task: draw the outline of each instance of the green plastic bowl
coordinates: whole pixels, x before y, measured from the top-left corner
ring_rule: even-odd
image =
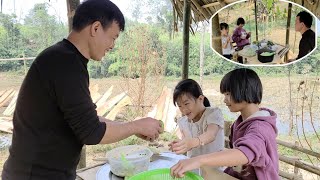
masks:
[[[158,169],[146,171],[135,175],[129,178],[128,180],[204,180],[202,177],[192,172],[186,172],[184,177],[182,178],[172,178],[170,174],[170,169],[166,168],[162,169]]]

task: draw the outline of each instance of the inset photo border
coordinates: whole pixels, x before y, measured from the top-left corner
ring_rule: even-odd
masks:
[[[233,63],[245,66],[284,66],[295,63],[302,60],[307,60],[309,55],[317,48],[317,39],[318,35],[317,30],[319,20],[314,14],[304,7],[296,3],[285,0],[240,0],[240,1],[232,3],[218,10],[210,19],[210,23],[211,31],[210,35],[211,39],[210,44],[212,50],[222,58]]]

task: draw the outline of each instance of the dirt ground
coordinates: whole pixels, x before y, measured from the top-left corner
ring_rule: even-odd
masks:
[[[283,77],[261,76],[261,78],[264,88],[264,93],[262,106],[266,106],[277,110],[278,116],[283,120],[288,121],[288,103],[290,105],[288,77],[284,76]],[[128,81],[122,78],[117,78],[113,78],[95,79],[91,79],[91,86],[98,84],[99,91],[102,95],[112,84],[114,86],[113,95],[118,94],[121,92],[128,91],[128,94],[133,94],[137,91],[134,87],[136,84],[135,80]],[[216,76],[214,77],[205,77],[202,87],[206,96],[207,96],[214,106],[218,106],[223,110],[227,110],[223,102],[223,97],[219,92],[219,84],[222,77],[220,76]],[[93,165],[99,163],[93,159],[104,157],[107,150],[120,145],[129,144],[143,144],[147,145],[146,143],[136,138],[130,138],[121,142],[110,145],[105,145],[87,146],[87,166]],[[163,86],[164,85],[170,88],[174,88],[179,79],[162,79],[155,83],[153,80],[147,81],[146,92],[145,105],[152,105],[160,94]],[[12,88],[18,90],[20,87],[23,80],[23,75],[17,75],[13,73],[0,73],[0,91],[6,89]],[[300,96],[296,89],[297,89],[302,80],[306,80],[311,85],[316,83],[318,87],[315,94],[318,98],[320,94],[319,87],[319,79],[318,81],[311,76],[294,76],[291,83],[292,89],[292,97],[298,97]],[[156,145],[160,145],[160,147],[152,146],[155,151],[164,151],[168,150],[167,143],[176,138],[172,135],[167,133],[167,134],[162,135],[160,139]],[[0,173],[4,162],[8,155],[8,148],[0,150]],[[316,112],[315,108],[320,106],[320,102],[314,102],[314,112],[315,117],[320,117],[320,111]],[[282,168],[287,170],[292,168],[282,165]],[[224,118],[231,118],[237,116],[234,114],[229,117],[227,116]],[[319,153],[320,147],[314,147]],[[315,179],[308,175],[304,175],[310,179]],[[7,134],[0,133],[0,135],[10,136]],[[0,111],[1,114],[4,109],[3,107]],[[128,88],[128,84],[133,86]],[[194,79],[199,80],[196,76]]]

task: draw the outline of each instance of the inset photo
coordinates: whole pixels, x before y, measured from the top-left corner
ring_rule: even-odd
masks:
[[[317,45],[316,38],[316,25],[318,18],[307,9],[290,1],[272,0],[252,0],[248,1],[244,0],[229,5],[221,9],[210,18],[211,28],[211,49],[225,59],[235,63],[251,66],[275,66],[291,64],[306,58],[315,50]]]

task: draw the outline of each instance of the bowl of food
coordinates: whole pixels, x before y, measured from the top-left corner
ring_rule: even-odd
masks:
[[[275,52],[267,48],[263,48],[257,51],[258,60],[263,63],[265,63],[272,62],[274,57]]]
[[[150,159],[153,154],[151,150],[148,148],[143,146],[135,145],[127,145],[129,146],[124,146],[113,149],[110,151],[108,151],[106,155],[110,165],[110,169],[112,173],[118,176],[123,177],[129,177],[144,171],[147,171],[150,163]]]

